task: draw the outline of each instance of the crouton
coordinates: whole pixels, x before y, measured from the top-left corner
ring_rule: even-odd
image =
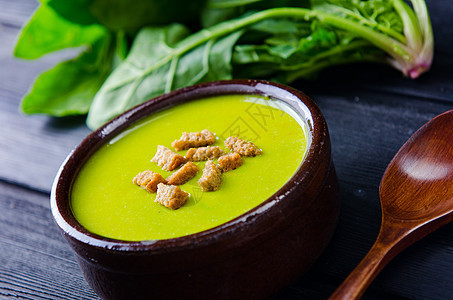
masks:
[[[203,169],[203,173],[202,177],[198,180],[198,184],[199,184],[203,191],[215,191],[219,189],[220,188],[221,180],[221,172],[222,174],[221,168],[217,165],[211,160],[208,160],[205,165],[205,168]]]
[[[200,132],[183,132],[181,138],[172,142],[172,147],[174,147],[176,151],[184,150],[188,149],[192,147],[200,147],[209,145],[214,144],[216,140],[214,134],[210,131],[205,129]]]
[[[166,181],[161,175],[161,174],[148,170],[146,170],[136,175],[133,179],[133,183],[140,186],[148,191],[148,192],[152,193],[156,193],[157,191],[157,185],[160,183],[166,183]]]
[[[164,170],[169,171],[171,171],[175,169],[182,164],[186,162],[186,159],[182,156],[161,145],[157,145],[157,151],[155,155],[152,159],[151,161],[157,163],[159,167],[160,167]]]
[[[177,209],[184,205],[186,202],[189,194],[178,187],[174,185],[167,185],[159,182],[158,186],[157,193],[155,201],[156,202],[167,207],[173,210]]]
[[[244,140],[237,137],[231,136],[226,139],[224,143],[226,147],[242,156],[253,156],[260,155],[262,154],[262,150],[260,149],[255,145],[251,142],[247,142]]]
[[[178,170],[166,179],[168,184],[173,185],[181,185],[185,183],[191,179],[198,173],[199,169],[197,165],[196,165],[192,162],[188,162],[185,164]]]
[[[190,148],[186,153],[185,158],[189,161],[203,161],[211,159],[216,159],[220,157],[220,156],[224,154],[224,151],[218,146],[209,146],[205,147],[195,148]]]
[[[233,170],[242,165],[243,162],[241,156],[237,153],[236,152],[232,152],[222,156],[218,159],[218,163],[222,169],[223,172],[227,172],[231,170]]]

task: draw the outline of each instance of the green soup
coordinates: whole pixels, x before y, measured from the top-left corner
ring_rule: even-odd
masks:
[[[299,167],[305,156],[307,149],[307,132],[304,123],[296,113],[283,102],[252,95],[227,95],[198,100],[178,105],[154,114],[125,131],[100,148],[87,162],[80,171],[73,185],[71,193],[71,205],[74,216],[89,231],[110,238],[133,241],[145,240],[166,239],[188,235],[212,228],[235,218],[260,204],[287,182]],[[243,157],[243,166],[223,174],[221,188],[214,192],[203,192],[197,183],[202,174],[205,162],[196,162],[200,169],[196,177],[179,187],[190,194],[186,204],[177,210],[171,210],[155,202],[156,194],[152,194],[132,183],[132,179],[140,172],[149,169],[166,177],[173,173],[164,171],[151,161],[159,144],[172,149],[171,144],[175,139],[179,139],[183,131],[192,132],[208,129],[216,134],[217,141],[213,146],[217,145],[226,150],[224,140],[230,136],[238,136],[253,142],[263,150],[263,154],[255,157]],[[182,156],[187,151],[179,151]]]

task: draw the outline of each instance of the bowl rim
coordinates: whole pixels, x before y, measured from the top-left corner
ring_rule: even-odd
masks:
[[[134,107],[114,118],[85,137],[77,147],[71,151],[59,169],[52,186],[50,198],[51,211],[55,222],[66,237],[77,243],[108,251],[133,252],[145,252],[152,251],[156,253],[177,251],[217,242],[223,237],[232,236],[234,232],[256,219],[265,212],[270,213],[272,207],[280,202],[297,187],[306,186],[313,174],[320,159],[319,154],[331,145],[325,141],[329,139],[327,125],[318,106],[304,93],[289,86],[264,80],[235,79],[233,80],[223,80],[203,83],[179,89],[156,97]],[[226,94],[251,94],[267,96],[283,101],[295,110],[307,123],[311,141],[305,158],[291,177],[281,188],[260,204],[236,218],[209,229],[188,235],[174,238],[158,240],[130,241],[109,238],[90,232],[79,223],[72,214],[69,207],[71,187],[80,169],[91,155],[100,147],[128,127],[154,113],[182,102],[195,100],[206,97]],[[306,207],[312,203],[305,203]]]

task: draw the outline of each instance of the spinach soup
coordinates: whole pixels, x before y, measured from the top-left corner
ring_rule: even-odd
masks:
[[[310,141],[305,123],[288,105],[280,101],[256,95],[223,95],[186,102],[155,113],[127,129],[96,151],[83,166],[73,184],[71,194],[71,209],[78,222],[91,232],[110,238],[131,241],[166,239],[188,235],[212,228],[235,218],[260,204],[285,184],[298,169],[305,157]],[[216,141],[212,146],[218,146],[228,154],[229,150],[223,144],[230,136],[236,136],[256,144],[262,151],[261,155],[254,157],[242,157],[243,163],[241,167],[222,174],[221,187],[216,191],[204,191],[197,183],[203,172],[198,172],[193,178],[178,187],[189,194],[185,205],[176,210],[172,210],[155,202],[156,194],[138,187],[131,180],[139,173],[146,169],[161,174],[163,178],[167,178],[175,172],[164,170],[151,160],[160,144],[184,156],[188,150],[177,151],[171,147],[173,141],[181,136],[181,132],[198,132],[204,129],[214,132]],[[195,162],[201,171],[206,161]]]

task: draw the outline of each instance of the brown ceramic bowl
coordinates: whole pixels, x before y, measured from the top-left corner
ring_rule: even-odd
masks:
[[[91,134],[70,154],[57,175],[51,194],[51,209],[57,224],[76,253],[79,264],[88,283],[102,299],[200,298],[207,299],[264,298],[278,291],[309,268],[325,248],[333,233],[339,213],[339,203],[337,179],[331,157],[331,147],[327,126],[319,108],[304,94],[290,87],[264,81],[248,80],[234,80],[207,83],[178,90],[151,100],[124,113]],[[285,102],[295,110],[307,123],[311,137],[311,143],[306,158],[291,179],[274,194],[260,205],[233,220],[211,229],[187,236],[172,239],[132,242],[110,239],[89,232],[78,223],[70,209],[71,186],[80,169],[94,151],[132,124],[154,112],[179,103],[209,96],[239,93],[265,95]]]

